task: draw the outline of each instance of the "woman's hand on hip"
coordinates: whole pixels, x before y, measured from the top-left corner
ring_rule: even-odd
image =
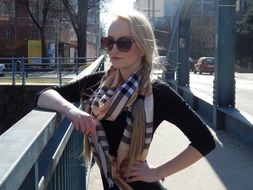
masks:
[[[136,161],[131,168],[129,172],[129,176],[127,176],[127,161],[125,161],[121,164],[120,173],[121,177],[125,179],[127,178],[126,182],[141,181],[150,182],[154,182],[159,180],[158,178],[159,174],[155,168],[150,168],[147,162],[141,161]]]

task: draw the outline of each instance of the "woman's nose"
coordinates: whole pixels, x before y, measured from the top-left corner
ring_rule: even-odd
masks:
[[[112,52],[118,52],[119,50],[116,44],[117,43],[114,43],[112,48],[111,51]]]

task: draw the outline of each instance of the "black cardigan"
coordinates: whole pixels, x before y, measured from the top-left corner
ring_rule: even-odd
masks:
[[[190,145],[194,147],[204,156],[208,153],[215,148],[215,144],[214,139],[212,135],[203,121],[191,108],[181,96],[176,92],[167,84],[159,80],[152,81],[152,85],[154,100],[154,121],[153,126],[155,131],[161,122],[165,120],[173,124],[180,129],[189,140],[190,141]],[[81,79],[71,83],[61,86],[50,87],[55,90],[63,96],[67,100],[71,102],[75,102],[79,101],[81,97],[85,99],[89,98],[90,94],[97,88],[101,79],[105,72],[100,72],[86,76]],[[104,127],[109,145],[109,153],[115,156],[125,127],[126,126],[125,119],[125,112],[122,112],[114,122],[102,120],[101,122]],[[44,90],[37,94],[36,101],[38,97]]]

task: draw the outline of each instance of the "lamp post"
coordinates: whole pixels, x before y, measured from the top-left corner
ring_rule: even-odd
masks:
[[[58,38],[59,32],[59,20],[57,16],[54,20],[54,34],[55,48],[55,57],[57,62],[58,56],[58,50],[59,42]]]
[[[62,82],[61,77],[61,61],[59,59],[59,42],[58,38],[59,32],[59,22],[58,15],[54,20],[54,30],[55,46],[55,63],[57,67],[57,75],[59,79],[59,84],[61,85]]]

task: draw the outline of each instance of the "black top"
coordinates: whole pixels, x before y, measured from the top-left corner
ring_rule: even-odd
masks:
[[[176,92],[167,84],[159,80],[154,80],[152,83],[153,94],[154,98],[154,120],[153,127],[155,131],[161,122],[165,120],[173,124],[180,129],[189,140],[190,141],[190,145],[194,147],[204,156],[208,153],[215,148],[215,143],[212,135],[203,121],[191,108],[181,96]],[[67,100],[71,102],[78,102],[81,98],[85,99],[89,98],[91,94],[99,85],[101,79],[105,72],[100,72],[86,76],[81,79],[71,83],[61,86],[57,86],[51,87],[55,90],[60,94]],[[118,117],[115,121],[107,121],[103,120],[101,122],[104,127],[107,138],[109,145],[109,153],[115,156],[126,124],[126,112],[123,111]],[[42,93],[41,91],[37,97]]]

